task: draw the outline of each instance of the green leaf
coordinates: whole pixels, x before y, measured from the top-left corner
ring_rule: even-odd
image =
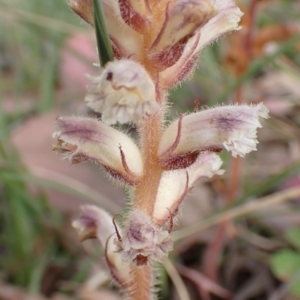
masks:
[[[292,245],[300,250],[300,228],[292,228],[286,231],[286,237],[288,240]]]
[[[96,36],[98,49],[98,53],[101,66],[103,66],[108,62],[113,60],[113,53],[112,48],[107,30],[106,24],[105,23],[105,19],[101,0],[93,0],[94,13],[94,17]]]
[[[288,249],[284,249],[277,252],[271,256],[270,265],[271,265],[271,269],[275,276],[284,281],[288,280],[300,270],[300,254],[294,251]],[[299,286],[300,284],[300,279],[298,282]]]

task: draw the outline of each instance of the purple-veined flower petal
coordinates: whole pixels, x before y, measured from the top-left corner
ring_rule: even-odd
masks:
[[[231,152],[234,157],[238,155],[243,156],[251,151],[256,150],[257,138],[257,128],[261,127],[259,117],[268,118],[268,110],[261,102],[260,104],[251,106],[245,105],[222,106],[186,115],[181,117],[170,125],[163,134],[159,147],[158,154],[161,166],[167,170],[184,168],[190,165],[197,157],[198,153],[205,150],[218,151],[225,149]]]
[[[89,160],[104,167],[114,178],[119,179],[124,182],[133,185],[137,184],[143,175],[143,164],[141,155],[139,150],[135,143],[125,134],[93,118],[77,117],[58,117],[56,121],[56,132],[54,132],[53,137],[58,139],[58,143],[54,147],[55,151],[63,155],[64,158],[69,159],[74,163],[78,163],[82,161]]]

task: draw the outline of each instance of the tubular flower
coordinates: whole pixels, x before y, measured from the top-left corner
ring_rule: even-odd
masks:
[[[169,2],[166,8],[164,21],[160,30],[150,48],[150,59],[158,69],[163,70],[173,65],[180,57],[188,40],[195,32],[199,28],[205,25],[217,12],[213,0],[202,1],[196,0],[179,0],[177,1]]]
[[[257,128],[261,127],[258,117],[268,118],[268,109],[261,103],[254,106],[241,105],[223,106],[194,113],[184,116],[180,118],[169,126],[164,133],[159,146],[158,154],[161,166],[165,169],[174,169],[185,168],[195,161],[200,151],[209,150],[220,152],[224,148],[232,153],[235,158],[238,155],[243,157],[247,153],[256,149],[257,142]]]
[[[216,40],[223,35],[229,32],[241,29],[238,25],[243,14],[235,4],[233,0],[215,0],[214,3],[216,13],[205,25],[198,28],[192,37],[188,40],[180,57],[176,63],[176,64],[160,73],[162,88],[168,89],[185,79],[193,70],[196,65],[199,52],[205,47]]]
[[[155,224],[162,226],[169,218],[170,214],[176,215],[182,201],[189,191],[199,179],[205,179],[213,177],[215,175],[221,175],[225,172],[219,168],[222,166],[222,161],[218,155],[208,151],[200,153],[196,161],[192,165],[187,168],[183,169],[164,172],[159,185],[154,207],[153,217]]]
[[[88,102],[88,106],[97,112],[102,113],[102,121],[108,124],[135,122],[137,122],[148,117],[156,112],[159,108],[159,106],[155,100],[155,87],[153,81],[143,67],[139,64],[131,60],[123,60],[108,63],[99,76],[89,78],[98,85],[89,88],[89,93],[86,97],[86,101]]]
[[[154,71],[151,77],[159,79],[162,88],[169,89],[185,78],[195,67],[198,54],[205,46],[214,41],[222,35],[228,32],[239,29],[238,24],[242,15],[241,11],[236,6],[233,0],[177,0],[169,1],[161,0],[158,6],[155,1],[123,0],[103,0],[103,5],[108,31],[116,59],[129,58],[146,65],[151,65]],[[69,0],[69,4],[75,12],[90,24],[92,19],[92,0]]]
[[[105,250],[106,261],[109,268],[113,277],[121,286],[126,287],[127,282],[130,278],[130,268],[128,264],[124,264],[121,259],[120,255],[116,254],[117,248],[113,241],[112,237],[116,234],[115,229],[112,218],[107,212],[95,206],[91,205],[85,205],[81,207],[81,215],[72,224],[77,231],[81,242],[88,239],[93,238],[97,239]]]
[[[110,39],[113,49],[115,58],[119,59],[123,57],[124,58],[129,58],[137,60],[141,60],[142,56],[143,36],[141,35],[132,28],[126,24],[122,18],[120,8],[118,2],[115,0],[102,0],[106,23]],[[94,26],[93,5],[92,0],[68,0],[68,4],[73,11],[86,22],[92,26]]]
[[[58,117],[56,121],[56,132],[53,133],[53,137],[58,139],[57,145],[54,146],[54,150],[73,163],[78,163],[82,161],[89,160],[104,167],[113,177],[132,185],[137,184],[143,175],[143,164],[140,152],[135,143],[126,135],[95,119],[79,117]]]

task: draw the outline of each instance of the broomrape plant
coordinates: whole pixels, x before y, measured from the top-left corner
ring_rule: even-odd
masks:
[[[187,78],[195,69],[199,52],[206,46],[224,34],[239,29],[238,24],[242,15],[233,0],[101,0],[109,37],[112,47],[114,60],[107,63],[101,68],[98,76],[88,76],[93,84],[89,87],[86,99],[87,105],[102,115],[101,120],[84,117],[58,117],[55,124],[56,130],[52,136],[58,140],[53,149],[74,163],[89,160],[103,167],[112,178],[133,188],[133,195],[125,221],[120,224],[107,212],[93,205],[86,205],[81,208],[81,216],[72,224],[77,230],[81,241],[91,238],[97,238],[105,250],[105,257],[112,276],[123,290],[129,299],[138,300],[155,299],[154,290],[155,280],[153,266],[172,250],[172,236],[173,218],[177,215],[181,202],[197,180],[223,174],[221,169],[222,162],[217,153],[224,149],[231,152],[233,156],[242,156],[256,149],[257,139],[257,128],[261,127],[259,117],[268,118],[268,111],[263,104],[253,105],[234,105],[217,107],[181,116],[165,128],[165,115],[167,107],[167,91]],[[69,0],[68,5],[85,21],[94,27],[93,8],[92,0]],[[126,134],[110,125],[129,123],[138,127],[139,139],[138,145]]]

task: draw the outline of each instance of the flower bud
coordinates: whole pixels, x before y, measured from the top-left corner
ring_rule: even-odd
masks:
[[[225,171],[220,169],[222,162],[220,158],[217,154],[207,151],[200,153],[196,161],[189,167],[185,169],[164,172],[159,185],[158,192],[156,197],[153,215],[153,220],[157,226],[161,226],[169,219],[170,215],[176,215],[180,205],[189,190],[194,186],[195,182],[201,179],[211,178],[215,175],[222,175]]]
[[[127,222],[122,231],[122,240],[114,239],[124,262],[133,262],[139,265],[143,265],[147,264],[148,260],[160,260],[172,250],[172,240],[168,231],[162,229],[154,225],[148,215],[141,211],[136,209],[131,212],[127,220]]]
[[[132,28],[126,24],[122,18],[120,8],[116,1],[104,0],[103,2],[103,6],[106,24],[116,59],[125,58],[130,58],[139,61],[143,60],[143,36],[141,35]]]
[[[93,6],[92,0],[67,0],[67,2],[70,8],[80,17],[86,22],[92,26],[94,26]]]
[[[73,226],[77,231],[81,242],[90,238],[97,238],[101,245],[105,250],[105,255],[107,263],[113,277],[121,286],[126,287],[126,284],[130,277],[130,266],[123,263],[120,256],[116,251],[117,250],[116,246],[113,242],[113,235],[115,235],[115,229],[112,218],[107,212],[95,206],[91,205],[85,205],[81,207],[81,214],[79,218],[73,222]]]
[[[257,128],[261,127],[258,117],[268,118],[268,109],[261,103],[254,106],[241,105],[239,106],[223,106],[194,113],[181,117],[167,128],[162,137],[159,147],[158,154],[160,163],[163,168],[168,170],[173,169],[184,168],[191,164],[199,152],[205,150],[220,151],[224,148],[232,153],[235,158],[238,155],[243,157],[247,153],[256,149],[257,139]]]
[[[203,26],[216,14],[215,1],[211,0],[179,0],[168,3],[165,14],[165,20],[162,27],[155,40],[150,48],[150,58],[157,68],[161,70],[165,69],[171,66],[179,59],[188,40],[194,33],[197,29]]]
[[[63,155],[65,159],[70,159],[72,163],[78,163],[82,161],[89,160],[104,167],[113,177],[131,185],[137,184],[140,180],[143,174],[143,164],[141,155],[139,150],[135,143],[126,135],[95,119],[80,117],[58,117],[56,121],[56,132],[54,132],[53,137],[58,139],[58,143],[54,148],[55,151]]]
[[[193,36],[188,40],[180,57],[174,65],[169,67],[161,73],[161,84],[165,89],[169,89],[183,80],[191,73],[196,65],[199,52],[206,46],[213,42],[223,35],[229,32],[240,29],[238,25],[243,14],[235,4],[233,0],[215,0],[214,4],[216,15],[211,18],[204,26],[200,26]]]
[[[82,205],[81,208],[81,215],[77,220],[73,221],[72,225],[77,231],[79,238],[81,242],[91,238],[95,238],[98,239],[102,247],[105,248],[108,237],[115,233],[114,224],[113,226],[112,218],[107,212],[93,205]]]
[[[142,52],[141,48],[143,43],[142,36],[139,34],[132,28],[126,24],[122,18],[120,8],[115,1],[107,0],[102,0],[103,7],[106,25],[109,34],[113,49],[115,57],[119,59],[125,57],[123,58],[128,58],[128,57],[139,60],[142,56]],[[93,5],[92,0],[68,0],[68,4],[72,10],[84,20],[92,26],[94,26],[94,22]]]
[[[97,85],[88,89],[90,93],[86,97],[86,101],[88,102],[88,106],[97,112],[102,113],[102,121],[108,124],[135,122],[137,122],[157,112],[159,106],[155,100],[155,87],[153,82],[146,70],[138,63],[134,61],[125,59],[108,63],[101,73],[99,77],[90,77]]]

